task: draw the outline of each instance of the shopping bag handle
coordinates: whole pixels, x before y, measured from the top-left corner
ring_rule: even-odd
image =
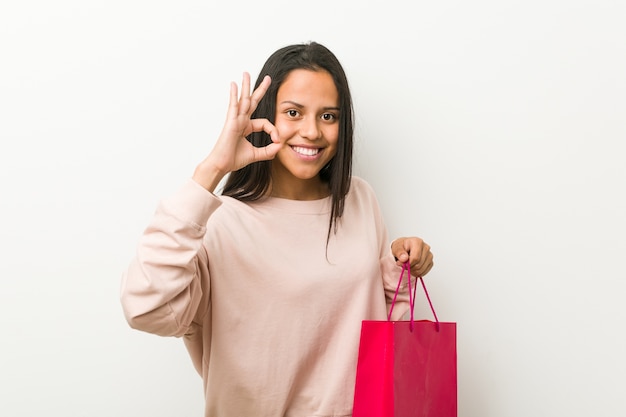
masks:
[[[410,330],[413,331],[414,315],[414,310],[416,294],[417,282],[416,282],[412,290],[410,268],[410,264],[408,261],[402,264],[402,268],[398,282],[388,315],[388,321],[390,321],[393,310],[399,291],[405,271],[407,272],[407,278],[409,293],[410,315]],[[436,330],[439,331],[439,321],[430,298],[422,277],[420,276],[416,278],[420,281],[434,317],[435,321]]]

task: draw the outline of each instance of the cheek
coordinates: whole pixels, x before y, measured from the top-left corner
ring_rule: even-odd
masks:
[[[338,126],[331,126],[325,133],[325,137],[330,146],[336,147],[338,143],[339,137],[339,130]]]
[[[338,138],[338,134],[334,134],[333,136],[329,137],[326,138],[328,146],[327,150],[331,152],[328,152],[326,157],[329,161],[330,160],[335,157],[336,153],[337,154],[339,142]]]

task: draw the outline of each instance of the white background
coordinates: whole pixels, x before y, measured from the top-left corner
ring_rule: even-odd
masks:
[[[625,250],[626,130],[626,3],[620,0],[462,1],[365,1],[299,2],[270,0],[261,2],[64,0],[3,2],[0,8],[0,242],[2,246],[0,269],[0,416],[201,416],[203,407],[202,387],[180,340],[160,338],[127,328],[118,299],[120,276],[132,256],[139,236],[160,199],[180,186],[210,149],[224,120],[230,81],[239,81],[244,70],[256,76],[268,54],[287,44],[315,40],[331,47],[346,68],[354,95],[357,118],[356,173],[369,181],[378,193],[391,235],[420,235],[432,245],[437,265],[427,279],[440,319],[458,322],[459,417],[615,416],[626,414]],[[422,303],[417,314],[430,318]]]

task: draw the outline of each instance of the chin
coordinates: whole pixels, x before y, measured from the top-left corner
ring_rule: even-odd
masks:
[[[292,173],[292,175],[296,178],[300,180],[310,180],[314,179],[319,178],[319,171],[317,171],[313,173]]]

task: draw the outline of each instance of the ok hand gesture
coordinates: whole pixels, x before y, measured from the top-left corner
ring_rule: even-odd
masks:
[[[225,124],[217,141],[207,158],[198,165],[192,178],[212,193],[221,179],[230,172],[240,169],[254,162],[273,159],[282,146],[279,141],[278,133],[274,125],[266,119],[252,119],[251,116],[260,101],[265,94],[271,82],[270,76],[266,76],[257,89],[250,94],[250,76],[244,72],[240,96],[238,98],[238,89],[235,83],[231,83],[229,105]],[[270,135],[272,143],[264,147],[258,148],[252,145],[246,138],[250,133],[263,131]]]

